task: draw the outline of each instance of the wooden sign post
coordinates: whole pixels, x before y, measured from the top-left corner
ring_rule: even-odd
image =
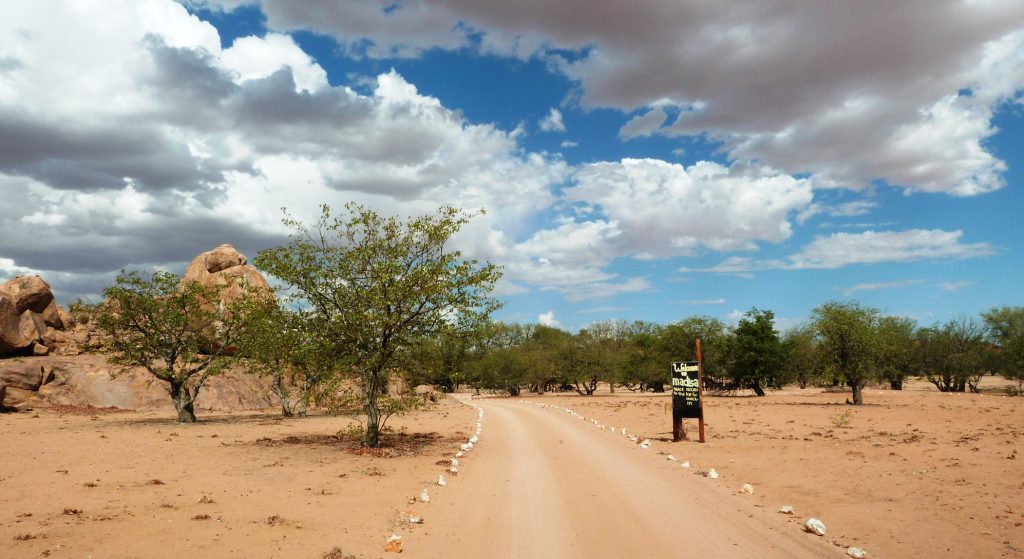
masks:
[[[702,394],[703,382],[700,341],[697,340],[696,353],[697,361],[680,362],[672,363],[671,368],[673,404],[673,441],[679,441],[687,438],[683,424],[683,418],[696,418],[699,422],[699,439],[700,443],[705,443]]]

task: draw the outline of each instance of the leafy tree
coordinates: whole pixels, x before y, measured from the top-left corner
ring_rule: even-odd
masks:
[[[999,372],[1008,378],[1017,380],[1019,384],[1024,382],[1024,307],[1016,307],[1005,306],[997,308],[993,308],[981,314],[986,328],[987,339],[998,347],[998,355],[996,359],[996,367]]]
[[[567,381],[573,385],[578,394],[589,396],[594,395],[599,381],[607,377],[607,369],[610,356],[606,355],[603,340],[587,329],[581,331],[576,335],[565,338],[559,351],[559,355],[561,367]]]
[[[623,371],[620,377],[620,382],[630,390],[638,389],[644,390],[649,386],[662,385],[666,380],[669,363],[672,361],[661,350],[663,327],[655,323],[642,321],[635,321],[626,325],[623,334],[626,339],[626,347],[623,359]]]
[[[875,374],[875,366],[878,354],[876,333],[878,318],[878,311],[855,302],[846,303],[828,302],[816,308],[812,313],[822,364],[834,377],[849,386],[852,390],[854,406],[863,404],[862,389]]]
[[[991,354],[984,339],[984,330],[976,320],[964,316],[921,331],[918,338],[920,349],[919,361],[926,377],[941,392],[964,392],[968,387],[976,392],[981,377],[992,369]]]
[[[819,368],[818,363],[818,349],[813,327],[808,324],[804,324],[787,330],[782,339],[782,350],[784,366],[789,372],[789,377],[796,381],[797,385],[801,388],[806,388],[814,379]]]
[[[530,334],[530,327],[517,324],[508,324],[500,322],[488,322],[481,325],[476,342],[471,349],[467,365],[477,387],[482,388],[507,391],[512,396],[518,396],[522,386],[527,380],[528,358],[522,346]]]
[[[480,333],[478,327],[467,331],[461,331],[454,329],[447,329],[435,336],[418,339],[414,351],[416,365],[410,377],[414,384],[430,384],[445,392],[455,392],[462,383],[474,380],[467,376],[467,364],[471,356],[471,351]]]
[[[238,355],[244,358],[249,370],[260,376],[271,379],[271,389],[277,397],[281,406],[283,417],[305,416],[308,405],[318,389],[323,388],[336,372],[323,354],[324,343],[319,338],[320,332],[314,319],[308,311],[291,310],[274,297],[244,297],[240,304],[242,315],[238,345]]]
[[[729,338],[725,324],[717,319],[705,316],[697,316],[669,324],[662,329],[659,344],[659,350],[662,366],[661,381],[655,385],[655,391],[664,391],[662,382],[668,382],[670,376],[669,367],[671,362],[692,360],[696,360],[695,339],[701,339],[702,357],[705,383],[713,386],[722,383],[727,376],[727,367],[729,351]]]
[[[387,391],[389,375],[410,361],[409,350],[418,339],[436,336],[451,329],[468,330],[487,318],[500,304],[489,295],[501,273],[496,265],[463,259],[460,252],[446,247],[453,235],[473,217],[456,208],[442,207],[436,213],[403,222],[394,217],[384,217],[363,206],[348,203],[342,216],[333,216],[329,207],[323,205],[320,219],[311,228],[289,217],[283,221],[292,231],[288,244],[260,252],[254,260],[255,264],[291,287],[295,301],[311,311],[323,333],[320,338],[327,346],[324,353],[338,370],[349,370],[357,380],[361,405],[366,421],[364,445],[378,448],[382,424],[389,413],[401,413],[400,408],[381,409],[381,394]]]
[[[746,313],[738,322],[731,339],[731,350],[732,364],[730,377],[738,387],[752,389],[757,396],[765,396],[764,386],[782,384],[777,380],[781,372],[782,358],[782,346],[778,333],[774,328],[774,312],[767,310],[759,310],[755,307]]]
[[[902,390],[904,379],[912,373],[915,365],[914,354],[916,323],[913,319],[893,316],[884,316],[879,319],[877,326],[878,372],[880,376],[889,382],[891,390]]]
[[[566,384],[568,380],[565,370],[566,361],[564,353],[571,342],[572,335],[558,328],[538,324],[531,327],[529,336],[520,347],[527,361],[528,371],[528,379],[531,392],[544,393],[553,387],[560,387]]]
[[[593,323],[585,330],[591,341],[589,349],[592,353],[592,357],[600,379],[608,383],[610,391],[614,393],[616,384],[622,383],[629,373],[628,366],[628,360],[632,345],[630,324],[622,320],[607,320]]]
[[[97,324],[110,337],[112,348],[116,353],[110,358],[111,362],[123,366],[118,375],[134,365],[142,367],[165,384],[177,411],[178,422],[195,423],[194,402],[208,378],[223,371],[230,361],[223,353],[237,341],[239,320],[231,308],[217,303],[221,288],[204,286],[194,281],[179,285],[180,279],[174,274],[158,271],[148,275],[123,271],[117,276],[115,285],[103,290],[107,302],[99,307]]]

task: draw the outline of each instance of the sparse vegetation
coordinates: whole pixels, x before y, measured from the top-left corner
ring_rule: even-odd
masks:
[[[323,205],[319,221],[310,227],[290,217],[283,222],[293,231],[288,244],[263,251],[254,259],[257,266],[287,284],[292,302],[307,311],[304,319],[321,335],[316,338],[323,365],[355,380],[358,392],[335,403],[336,408],[358,412],[365,420],[365,445],[372,448],[380,445],[380,430],[389,415],[402,412],[403,400],[387,395],[390,377],[416,361],[408,354],[418,340],[454,331],[469,332],[500,306],[489,294],[501,273],[496,265],[463,259],[460,252],[446,248],[451,238],[472,216],[452,207],[442,207],[437,213],[404,221],[382,216],[365,207],[349,203],[341,216],[332,215],[330,208]]]
[[[224,351],[236,342],[239,332],[239,317],[230,309],[219,303],[219,289],[191,282],[179,286],[180,278],[174,274],[158,271],[148,275],[132,272],[121,272],[117,277],[115,285],[103,291],[108,301],[98,309],[97,323],[109,337],[112,351],[110,362],[123,366],[115,374],[124,372],[133,367],[141,367],[166,384],[177,411],[178,422],[195,423],[194,403],[200,391],[209,378],[222,372],[229,362]]]

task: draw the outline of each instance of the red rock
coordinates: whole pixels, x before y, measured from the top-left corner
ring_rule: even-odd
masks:
[[[42,384],[44,376],[44,369],[42,366],[27,360],[17,360],[19,361],[0,362],[0,383],[9,387],[30,391],[37,391]]]
[[[65,326],[62,319],[60,306],[59,308],[55,301],[51,300],[51,302],[39,313],[45,324],[50,327],[63,330]]]
[[[14,352],[27,348],[32,342],[34,338],[26,336],[21,324],[21,316],[18,312],[11,296],[4,292],[0,291],[0,354]]]
[[[29,310],[40,314],[53,302],[54,298],[49,285],[38,276],[21,276],[0,285],[0,290],[10,294],[19,314]]]
[[[222,302],[229,302],[239,299],[246,285],[259,294],[267,294],[271,292],[270,287],[266,280],[257,269],[247,264],[247,258],[229,244],[223,244],[210,251],[205,252],[194,258],[188,267],[182,279],[182,283],[194,281],[206,286],[218,286],[223,287],[220,298]]]

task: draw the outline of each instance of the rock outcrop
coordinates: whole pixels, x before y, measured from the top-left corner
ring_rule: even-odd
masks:
[[[192,260],[182,279],[182,283],[193,281],[209,287],[217,286],[222,288],[220,299],[225,303],[237,300],[247,287],[257,294],[268,294],[272,291],[266,280],[256,268],[247,264],[247,258],[229,244],[223,244],[211,250],[203,253]]]
[[[115,376],[110,374],[120,369],[109,364],[105,355],[83,355],[73,356],[22,357],[0,360],[0,409],[15,410],[28,407],[41,408],[56,406],[85,407],[115,407],[125,409],[175,411],[164,383],[141,368],[135,368]],[[247,373],[240,369],[232,369],[221,375],[211,377],[200,393],[195,408],[200,411],[273,408],[277,404],[267,380]]]
[[[65,329],[64,312],[57,305],[49,285],[38,276],[21,276],[0,285],[0,355],[15,353],[31,353],[44,356],[49,350],[44,341],[48,331],[56,331]]]

